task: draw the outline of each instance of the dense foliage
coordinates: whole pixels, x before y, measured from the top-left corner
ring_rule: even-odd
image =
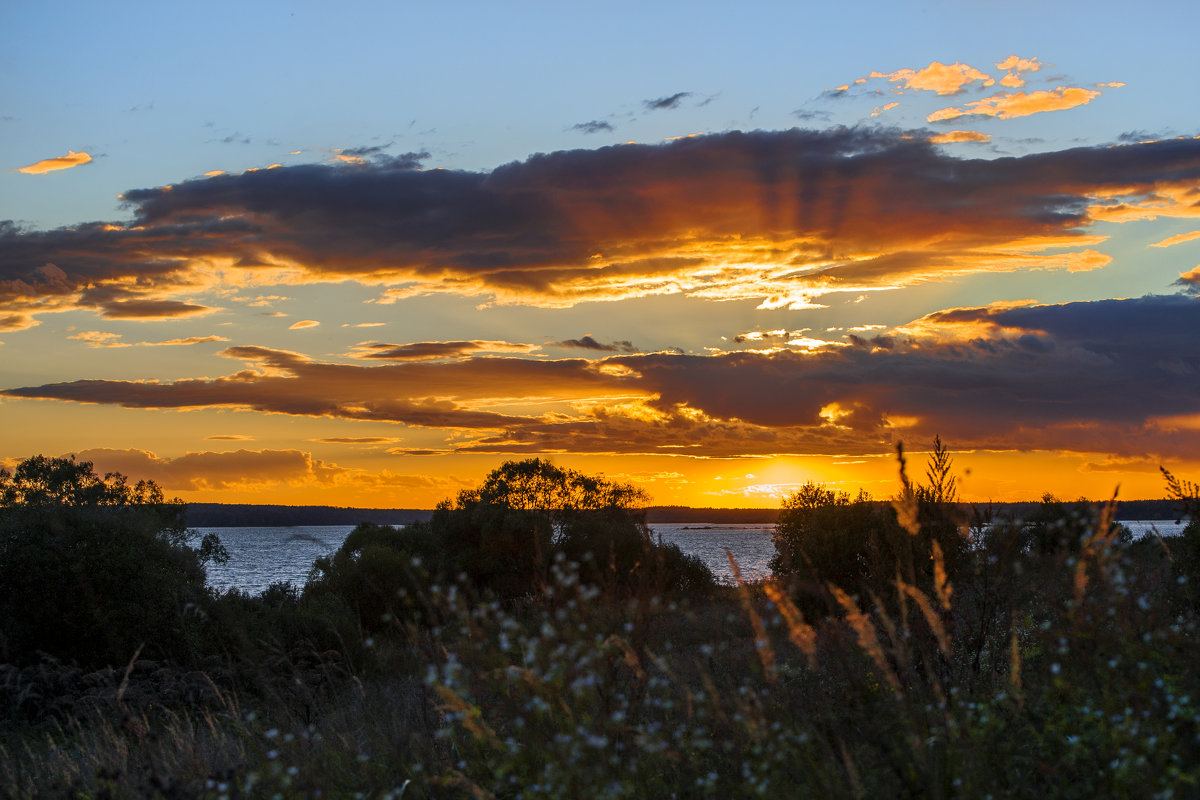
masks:
[[[306,596],[337,596],[353,608],[367,631],[397,620],[425,622],[430,618],[429,586],[462,580],[477,595],[508,600],[538,596],[548,585],[551,566],[559,558],[575,565],[583,582],[602,588],[609,598],[633,593],[706,592],[715,585],[711,571],[696,557],[683,554],[676,545],[653,542],[642,508],[646,496],[640,489],[557,467],[542,458],[506,463],[490,473],[479,488],[461,492],[455,502],[441,503],[430,521],[414,523],[400,529],[366,523],[359,525],[334,555],[317,560],[305,590]]]
[[[204,560],[227,557],[215,536],[204,539],[198,551],[186,545],[189,535],[184,522],[184,505],[178,500],[167,501],[155,483],[142,481],[131,487],[121,474],[96,475],[90,462],[38,456],[20,463],[13,472],[0,469],[0,654],[8,661],[28,660],[41,653],[86,664],[124,664],[136,654],[183,657],[193,652],[199,619],[206,599]]]
[[[1200,488],[1167,474],[1168,492],[1190,518],[1187,536],[1133,541],[1112,521],[1113,507],[1045,501],[1023,519],[960,520],[946,510],[953,497],[949,456],[937,448],[920,486],[902,476],[897,496],[882,504],[809,485],[785,502],[778,541],[796,567],[775,580],[692,592],[673,579],[656,585],[638,558],[622,562],[620,539],[604,536],[603,514],[638,522],[636,502],[609,505],[544,501],[569,474],[537,461],[505,465],[481,488],[444,505],[437,520],[402,530],[362,524],[337,554],[318,564],[304,592],[279,584],[256,598],[232,592],[213,599],[206,647],[228,658],[168,695],[166,669],[139,660],[121,671],[78,676],[49,662],[17,669],[0,665],[0,695],[19,707],[79,685],[100,711],[0,725],[0,795],[49,796],[504,798],[609,797],[1192,797],[1200,783],[1200,629],[1195,596]],[[506,570],[500,554],[536,562]]]
[[[855,595],[889,598],[894,596],[895,581],[899,578],[931,594],[938,569],[944,571],[948,580],[954,580],[966,562],[968,524],[958,508],[950,455],[940,440],[935,438],[924,485],[909,484],[901,451],[902,492],[892,502],[876,502],[863,490],[856,497],[809,482],[784,499],[774,534],[776,553],[769,563],[773,574],[790,582],[804,607],[813,612],[828,612],[839,605],[830,587]]]

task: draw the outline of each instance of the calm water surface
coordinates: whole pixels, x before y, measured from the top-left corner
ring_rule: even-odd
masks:
[[[326,526],[197,528],[200,533],[216,533],[230,553],[230,562],[224,565],[210,565],[208,570],[209,585],[221,591],[233,588],[257,594],[274,582],[287,582],[302,586],[315,559],[335,552],[355,526]],[[769,577],[768,561],[774,553],[772,538],[773,525],[691,523],[686,525],[656,524],[650,526],[653,534],[664,542],[677,544],[683,552],[700,557],[720,580],[733,583],[733,576],[726,554],[727,549],[734,556],[746,581]],[[1125,521],[1136,538],[1157,533],[1163,536],[1179,534],[1184,524],[1171,521]]]
[[[209,585],[221,591],[233,588],[257,594],[272,583],[284,581],[302,586],[315,559],[332,553],[338,549],[354,526],[336,525],[331,526],[257,527],[228,527],[196,528],[201,533],[216,533],[230,554],[230,561],[224,565],[210,565],[208,569]],[[768,577],[767,563],[774,551],[771,537],[772,525],[731,525],[692,523],[687,525],[650,525],[653,534],[665,542],[677,544],[684,552],[700,557],[719,579],[732,581],[732,575],[725,551],[730,549],[739,565],[745,580]]]

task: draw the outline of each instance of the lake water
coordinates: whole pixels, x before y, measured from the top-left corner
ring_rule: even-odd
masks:
[[[328,526],[196,528],[201,533],[216,533],[231,555],[226,565],[210,565],[208,569],[209,584],[220,591],[233,588],[257,594],[274,582],[289,582],[302,587],[315,558],[336,552],[354,526]],[[733,582],[733,577],[725,550],[731,551],[746,581],[769,577],[768,561],[774,553],[772,537],[773,525],[691,523],[686,525],[656,524],[650,526],[654,535],[703,560],[720,581]],[[1181,532],[1184,524],[1171,521],[1125,521],[1136,539],[1154,533],[1167,537]]]
[[[229,527],[195,528],[200,534],[216,533],[231,556],[226,565],[208,565],[208,583],[219,591],[233,588],[257,594],[274,582],[288,582],[302,586],[315,559],[332,553],[338,549],[354,526],[335,525],[330,526],[258,527]],[[678,545],[684,552],[700,557],[720,579],[732,582],[733,578],[725,550],[732,551],[746,581],[764,578],[770,574],[766,564],[774,552],[771,535],[774,525],[754,525],[690,523],[686,525],[655,524],[650,526],[654,536]]]

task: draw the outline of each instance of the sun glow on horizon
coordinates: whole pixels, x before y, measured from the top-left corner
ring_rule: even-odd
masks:
[[[1058,496],[1161,495],[1159,464],[1190,477],[1200,448],[1198,331],[1200,135],[1180,83],[1193,25],[1162,26],[1152,15],[1100,15],[1095,36],[1033,41],[1020,18],[968,6],[940,9],[934,37],[892,35],[915,20],[902,8],[872,1],[866,11],[882,24],[847,43],[828,36],[794,48],[795,29],[827,30],[843,23],[841,8],[764,5],[736,15],[690,14],[688,36],[661,37],[679,24],[673,10],[650,3],[632,28],[607,5],[544,14],[527,9],[374,8],[371,24],[331,38],[322,19],[299,8],[285,19],[254,3],[164,19],[120,9],[63,16],[34,3],[15,8],[0,33],[19,91],[0,117],[7,167],[0,171],[0,412],[6,465],[35,454],[92,453],[101,467],[160,481],[167,491],[198,500],[426,508],[472,484],[503,461],[542,455],[584,472],[632,476],[661,504],[770,507],[807,480],[887,498],[898,485],[895,443],[905,441],[914,477],[935,435],[954,451],[964,497],[978,501]],[[196,72],[196,54],[215,38],[272,66],[247,84],[224,62]],[[1156,41],[1160,60],[1088,49],[1124,36]],[[1046,7],[1043,30],[1077,30],[1077,9]],[[597,72],[594,53],[619,29],[623,56]],[[127,54],[150,54],[166,40],[172,54],[130,72]],[[693,42],[717,42],[728,58],[703,58]],[[430,31],[398,49],[396,30]],[[284,22],[288,35],[261,37]]]

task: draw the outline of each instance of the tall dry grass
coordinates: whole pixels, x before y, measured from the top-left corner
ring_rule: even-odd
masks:
[[[1112,533],[1109,510],[1100,510],[1079,547],[1046,554],[1013,545],[1003,524],[973,535],[969,564],[951,583],[935,549],[928,592],[898,574],[887,596],[853,595],[841,587],[824,586],[831,614],[806,618],[783,582],[741,582],[704,597],[639,595],[614,599],[580,580],[578,567],[562,558],[553,564],[547,591],[536,597],[498,602],[459,582],[440,586],[428,596],[437,626],[420,628],[394,619],[356,644],[356,659],[300,703],[276,681],[219,690],[206,704],[6,727],[0,738],[0,795],[15,797],[316,797],[677,798],[815,796],[838,797],[1193,797],[1200,783],[1200,647],[1194,607],[1165,549],[1155,540],[1124,545]]]

